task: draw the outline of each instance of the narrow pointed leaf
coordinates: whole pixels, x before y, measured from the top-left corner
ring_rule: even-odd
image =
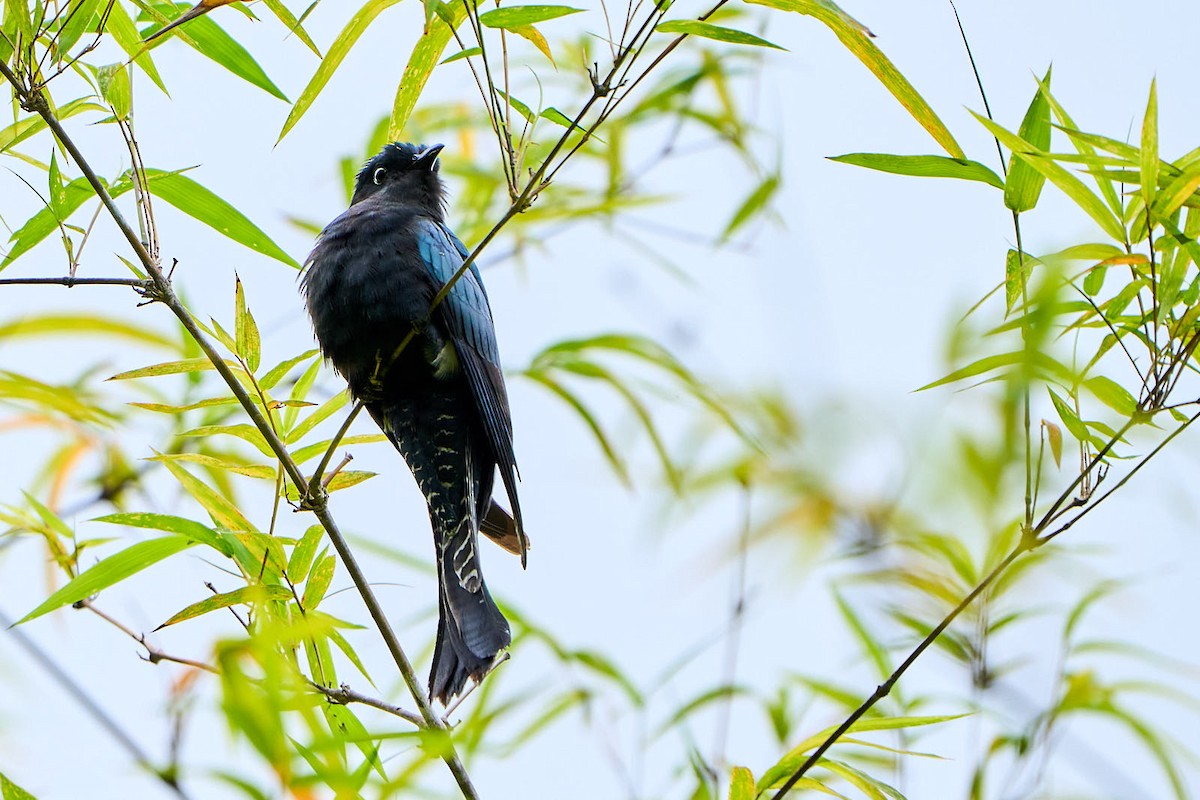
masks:
[[[461,3],[442,3],[435,18],[430,20],[423,35],[417,41],[407,63],[395,96],[388,127],[388,138],[393,141],[402,139],[407,123],[428,80],[454,33],[466,18],[465,4]]]
[[[284,601],[292,599],[292,594],[286,587],[275,585],[252,584],[230,592],[220,593],[188,606],[175,614],[154,630],[160,630],[173,624],[197,617],[215,610],[223,609],[236,605],[252,605],[269,600]]]
[[[1147,208],[1153,208],[1157,189],[1158,169],[1158,117],[1156,79],[1152,81],[1141,133],[1140,169],[1141,173],[1141,192]]]
[[[1002,179],[989,168],[978,162],[966,159],[957,159],[933,155],[922,155],[912,156],[866,153],[852,153],[828,158],[833,161],[855,165],[889,173],[922,177],[934,177],[953,178],[981,182],[1003,190],[1005,185]]]
[[[1014,154],[1010,159],[1008,178],[1005,190],[1005,206],[1019,213],[1033,209],[1036,205],[1045,181],[1045,176],[1031,165]],[[1027,110],[1019,130],[1020,138],[1042,152],[1049,151],[1051,130],[1050,121],[1050,107],[1043,88],[1049,86],[1052,73],[1048,70]]]
[[[305,610],[311,610],[318,607],[332,581],[336,566],[336,558],[331,555],[323,558],[319,561],[306,582],[302,600],[302,605]]]
[[[17,624],[22,624],[64,606],[72,604],[90,597],[166,558],[194,545],[195,541],[185,536],[176,535],[135,543],[128,548],[102,560],[62,587],[36,608],[24,616]]]
[[[536,24],[569,15],[582,12],[584,9],[558,5],[521,5],[494,9],[480,14],[478,18],[481,25],[485,27],[510,30],[517,27]]]
[[[196,501],[206,510],[217,526],[237,531],[254,531],[255,527],[245,518],[237,507],[227,498],[221,495],[215,490],[172,460],[163,460],[163,464]]]
[[[785,50],[778,45],[755,35],[739,30],[697,20],[673,20],[661,23],[656,26],[656,31],[669,34],[684,34],[719,41],[736,44],[764,47]]]
[[[236,317],[235,322],[236,351],[240,357],[246,361],[249,370],[252,374],[257,371],[261,356],[261,345],[259,331],[254,319],[247,308],[242,281],[237,277],[235,292]]]
[[[148,169],[146,174],[160,177],[149,182],[151,193],[161,198],[184,213],[211,227],[231,239],[251,249],[298,269],[300,265],[284,251],[265,233],[233,206],[206,188],[184,175],[165,173]]]
[[[176,38],[180,39],[204,56],[244,80],[287,103],[289,99],[270,78],[250,53],[234,38],[207,15],[197,17],[186,23],[185,27],[177,29]]]

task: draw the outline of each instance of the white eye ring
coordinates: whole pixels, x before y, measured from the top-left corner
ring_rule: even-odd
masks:
[[[378,185],[382,184],[383,177],[386,173],[385,167],[379,167],[374,171],[372,179],[374,184]]]

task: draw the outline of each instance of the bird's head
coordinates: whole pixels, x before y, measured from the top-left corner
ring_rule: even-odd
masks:
[[[437,144],[429,146],[398,142],[386,145],[381,152],[369,160],[358,174],[351,206],[377,195],[408,204],[418,205],[432,215],[441,218],[443,209],[443,188],[439,175],[439,154],[445,145]]]

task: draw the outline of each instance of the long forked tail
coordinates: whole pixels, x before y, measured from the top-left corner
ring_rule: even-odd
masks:
[[[446,544],[439,550],[439,623],[429,682],[430,697],[444,704],[462,692],[468,678],[480,681],[493,664],[496,656],[511,643],[511,635],[508,623],[493,601],[482,579],[475,550],[476,536],[468,520],[462,520],[456,533],[439,540]]]

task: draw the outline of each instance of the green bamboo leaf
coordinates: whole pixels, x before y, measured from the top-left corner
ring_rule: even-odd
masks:
[[[662,33],[690,35],[713,40],[736,44],[772,48],[782,50],[787,49],[755,35],[743,31],[696,20],[674,20],[663,22],[657,25],[655,30]]]
[[[197,464],[209,469],[222,470],[249,477],[265,480],[274,480],[278,477],[276,467],[260,464],[249,464],[236,462],[205,454],[195,453],[171,453],[153,457],[147,460],[160,461],[171,460]]]
[[[302,583],[306,579],[316,553],[317,548],[323,538],[324,529],[319,523],[309,527],[294,547],[288,561],[286,573],[290,581],[294,584]]]
[[[123,120],[128,118],[132,109],[132,85],[129,71],[124,64],[117,63],[99,67],[96,71],[96,78],[103,98],[109,105],[116,118]]]
[[[453,34],[467,17],[464,3],[440,3],[437,16],[428,23],[425,31],[415,44],[398,86],[388,126],[388,139],[394,141],[402,138],[409,119],[420,95]]]
[[[8,779],[3,773],[0,773],[0,800],[37,800],[34,796]]]
[[[752,771],[745,767],[737,766],[732,769],[730,783],[729,800],[755,800],[757,793]]]
[[[70,8],[57,36],[56,47],[61,55],[65,56],[67,52],[77,43],[85,31],[92,27],[93,20],[102,0],[75,0],[70,4]]]
[[[279,135],[278,141],[282,140],[308,110],[366,29],[382,11],[400,2],[400,0],[368,0],[359,9],[334,40],[316,71],[295,102]]]
[[[365,666],[357,654],[343,635],[335,629],[331,628],[327,633],[327,637],[347,658],[359,672],[373,686],[375,685]],[[319,612],[309,612],[310,616],[315,616],[319,618],[327,616]]]
[[[1014,153],[1010,159],[1007,185],[1005,189],[1005,206],[1019,213],[1033,209],[1036,205],[1045,181],[1045,176],[1031,165],[1022,160]],[[1045,94],[1050,84],[1051,74],[1049,68],[1044,78],[1040,83],[1022,121],[1018,134],[1021,139],[1029,143],[1038,151],[1045,152],[1049,150],[1051,133],[1050,118],[1050,106]]]
[[[482,50],[477,46],[473,46],[459,51],[443,59],[439,64],[447,64],[482,54]]]
[[[198,372],[215,369],[213,364],[207,357],[200,357],[166,362],[120,373],[107,379],[108,381],[125,380],[166,375]],[[232,368],[242,369],[236,362],[226,361],[225,363]]]
[[[46,128],[46,122],[41,116],[35,114],[20,119],[12,124],[0,129],[0,154],[38,133]],[[56,110],[58,119],[64,120],[88,111],[107,112],[107,108],[96,102],[93,97],[86,97],[76,99],[58,106]]]
[[[248,521],[231,501],[190,473],[172,459],[166,459],[161,461],[185,489],[208,513],[217,526],[236,531],[256,531],[255,527]]]
[[[1126,417],[1132,417],[1138,412],[1138,403],[1131,393],[1119,384],[1106,376],[1095,376],[1084,381],[1084,385],[1103,403],[1118,413]]]
[[[305,584],[305,588],[302,599],[302,606],[306,611],[316,609],[325,595],[332,581],[336,566],[336,558],[332,555],[321,557]]]
[[[267,372],[259,381],[260,387],[265,390],[270,390],[276,385],[296,366],[319,355],[320,351],[315,348],[304,352],[297,356],[284,360]]]
[[[102,560],[72,580],[55,592],[45,601],[23,617],[15,624],[22,624],[57,609],[86,599],[106,589],[164,559],[194,545],[195,541],[185,536],[176,535],[135,543],[128,548]]]
[[[241,439],[255,447],[263,455],[274,458],[274,453],[257,427],[246,423],[239,424],[202,426],[176,434],[182,438],[202,438],[215,435],[229,435]]]
[[[1005,266],[1005,281],[1006,313],[1010,312],[1014,306],[1024,295],[1029,278],[1032,271],[1032,258],[1027,254],[1023,255],[1016,250],[1010,248],[1007,252]]]
[[[58,336],[80,337],[105,336],[127,340],[138,344],[175,350],[178,346],[175,339],[150,328],[140,326],[122,319],[99,316],[88,313],[73,314],[46,313],[19,317],[11,321],[0,324],[0,339],[10,339],[24,337]]]
[[[175,37],[181,40],[205,57],[246,81],[285,102],[289,102],[287,97],[269,77],[249,52],[235,39],[226,32],[207,14],[195,18],[186,23],[186,29],[178,27]],[[183,9],[191,8],[189,3],[177,6],[155,3],[154,8],[165,15],[173,18]]]
[[[863,167],[889,173],[920,177],[934,177],[951,178],[981,182],[1002,190],[1006,187],[1003,180],[989,168],[978,162],[966,159],[957,159],[934,155],[912,156],[866,153],[853,153],[829,158],[829,160]]]
[[[494,9],[480,14],[478,18],[481,25],[491,28],[511,30],[517,27],[536,24],[569,15],[582,12],[584,9],[558,5],[525,5]]]
[[[916,391],[921,391],[952,383],[968,378],[982,375],[995,370],[1020,364],[1025,360],[1025,354],[1020,351],[983,357],[970,364],[952,372],[944,377],[921,387]]]
[[[298,269],[300,265],[284,251],[265,233],[234,207],[198,183],[181,174],[147,169],[147,175],[158,179],[149,181],[151,193],[161,198],[184,213],[211,227],[229,238],[258,252]]]
[[[952,158],[965,159],[965,154],[948,129],[924,99],[895,66],[870,39],[873,35],[867,28],[840,9],[832,0],[748,0],[750,3],[814,17],[827,26],[850,52],[864,64],[913,117]]]
[[[256,372],[260,363],[261,355],[261,342],[258,328],[253,317],[249,311],[246,304],[243,285],[239,277],[235,277],[236,284],[235,293],[235,323],[236,353],[245,360],[250,373]]]
[[[145,529],[158,530],[182,535],[197,543],[206,545],[227,556],[233,557],[235,551],[228,539],[216,531],[196,521],[176,516],[145,512],[121,512],[96,518],[91,521],[101,522]]]
[[[1099,264],[1089,270],[1083,281],[1083,289],[1086,295],[1093,298],[1098,296],[1103,286],[1107,270],[1106,264]]]
[[[1140,168],[1141,174],[1141,191],[1146,208],[1154,208],[1158,177],[1158,116],[1156,80],[1152,79],[1147,106],[1143,121],[1141,136]]]
[[[811,736],[794,747],[775,765],[770,768],[759,780],[756,789],[761,792],[792,775],[806,759],[809,751],[814,749],[824,742],[827,737],[835,731],[837,726],[831,726]],[[907,716],[861,719],[853,724],[845,733],[856,733],[865,731],[896,730],[932,725],[960,719],[968,715],[926,716]]]
[[[971,111],[977,120],[1016,155],[1029,164],[1048,179],[1086,213],[1110,236],[1117,241],[1124,241],[1125,235],[1121,223],[1109,210],[1102,200],[1094,194],[1076,177],[1050,159],[1049,155],[1034,148],[1030,143],[1011,133],[985,117]]]
[[[1072,406],[1052,389],[1047,387],[1049,394],[1062,422],[1074,438],[1081,442],[1091,441],[1092,437],[1088,432],[1086,427],[1074,410]]]
[[[231,396],[210,398],[179,406],[169,404],[142,402],[130,402],[128,405],[149,411],[175,415],[188,411],[206,408],[238,404],[238,400]]]
[[[767,177],[755,188],[734,213],[720,237],[720,241],[726,241],[739,229],[767,205],[778,191],[780,184],[780,178],[778,174],[774,174]]]
[[[109,7],[109,14],[105,30],[119,46],[164,94],[169,94],[153,61],[149,50],[144,46],[141,35],[134,22],[121,2],[114,2]]]
[[[349,389],[345,389],[321,405],[302,421],[287,433],[285,437],[285,443],[292,444],[296,442],[322,422],[347,405],[350,399]]]
[[[1172,215],[1186,203],[1190,205],[1198,200],[1195,194],[1200,185],[1200,163],[1194,163],[1172,179],[1156,197],[1153,207],[1153,218],[1157,221]]]
[[[226,593],[220,593],[188,606],[175,614],[155,629],[157,631],[174,624],[197,617],[215,610],[223,609],[236,605],[255,605],[268,601],[286,601],[292,598],[291,592],[285,587],[277,585],[252,584]]]

